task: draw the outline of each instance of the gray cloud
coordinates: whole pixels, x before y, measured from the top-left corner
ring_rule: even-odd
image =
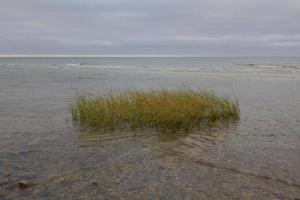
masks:
[[[300,5],[299,0],[216,0],[153,0],[149,1],[133,0],[88,0],[84,1],[76,0],[3,0],[0,7],[0,54],[168,54],[210,56],[300,56]]]

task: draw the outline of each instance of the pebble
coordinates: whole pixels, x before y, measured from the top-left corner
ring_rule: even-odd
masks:
[[[92,182],[93,185],[97,186],[99,184],[96,182]]]
[[[20,181],[18,185],[20,189],[27,189],[29,187],[29,183],[26,181]]]

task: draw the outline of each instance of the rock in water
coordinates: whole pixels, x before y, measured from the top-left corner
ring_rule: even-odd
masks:
[[[96,182],[92,182],[92,185],[97,186],[99,184]]]
[[[26,181],[20,181],[18,185],[20,189],[27,189],[29,187],[29,183]]]

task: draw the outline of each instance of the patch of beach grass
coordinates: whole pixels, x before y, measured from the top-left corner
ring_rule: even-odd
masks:
[[[162,89],[160,90],[149,90],[145,91],[137,90],[128,90],[118,93],[109,93],[99,96],[78,96],[75,101],[72,107],[72,112],[73,120],[77,122],[82,126],[90,128],[101,128],[105,130],[128,129],[135,129],[153,128],[159,130],[170,130],[175,131],[180,130],[189,131],[193,129],[208,126],[217,122],[223,122],[238,121],[240,113],[238,101],[225,97],[219,96],[211,92],[204,92],[192,90],[172,90]]]

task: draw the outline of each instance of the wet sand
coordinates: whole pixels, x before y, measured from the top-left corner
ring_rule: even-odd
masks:
[[[80,68],[72,70],[54,67],[39,68],[34,66],[24,69],[20,65],[0,68],[0,113],[0,199],[296,199],[300,197],[300,73],[285,73],[251,72],[247,73],[233,72],[169,72],[141,70],[85,69]],[[96,94],[110,90],[126,89],[124,88],[188,88],[214,90],[219,94],[235,96],[240,100],[241,120],[236,124],[231,124],[226,127],[218,127],[186,134],[164,136],[150,131],[136,133],[128,132],[109,134],[91,134],[73,125],[70,112],[70,104],[76,95],[86,93]],[[24,190],[19,189],[18,184],[21,179],[29,182],[29,188]]]

